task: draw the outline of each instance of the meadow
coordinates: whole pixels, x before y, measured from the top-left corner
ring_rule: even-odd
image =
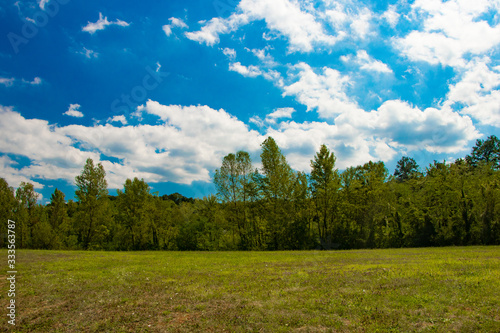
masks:
[[[98,252],[19,250],[17,259],[16,312],[16,327],[7,324],[7,309],[6,250],[0,251],[2,258],[0,285],[0,299],[1,309],[0,330],[20,332],[500,332],[500,246],[483,247],[459,247],[334,251],[255,252]]]

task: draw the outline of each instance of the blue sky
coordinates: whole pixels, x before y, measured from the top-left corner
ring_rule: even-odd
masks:
[[[127,178],[142,177],[160,194],[179,193],[197,198],[214,192],[211,177],[225,155],[242,149],[251,153],[255,166],[259,166],[260,143],[269,135],[274,137],[294,169],[309,172],[311,159],[323,142],[336,154],[338,169],[383,160],[391,173],[401,156],[414,157],[423,169],[434,160],[452,161],[467,154],[477,139],[500,132],[500,1],[431,0],[374,2],[348,0],[330,1],[289,0],[105,1],[38,0],[34,1],[1,1],[0,11],[0,175],[16,188],[22,181],[33,182],[42,202],[47,202],[55,187],[63,189],[69,199],[73,198],[74,182],[88,156],[103,163],[111,190],[122,187]]]

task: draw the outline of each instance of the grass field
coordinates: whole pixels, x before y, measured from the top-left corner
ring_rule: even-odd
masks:
[[[2,310],[0,330],[23,332],[500,332],[500,247],[459,247],[453,248],[370,250],[323,252],[78,252],[18,250],[16,296],[16,327],[7,324],[7,295],[6,264],[2,268],[0,301]],[[2,264],[7,262],[7,252],[0,252]]]

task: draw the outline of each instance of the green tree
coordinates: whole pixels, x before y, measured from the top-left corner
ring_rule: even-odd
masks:
[[[420,175],[419,169],[418,165],[414,159],[406,156],[403,156],[398,162],[394,174],[397,180],[403,182]]]
[[[334,153],[329,151],[324,143],[311,162],[312,171],[311,169],[310,183],[316,209],[317,223],[321,246],[324,248],[332,248],[332,235],[335,212],[337,208],[336,198],[340,185],[340,180],[337,172],[334,168],[336,160]]]
[[[478,139],[475,146],[472,150],[471,154],[466,156],[466,160],[468,164],[474,167],[478,166],[478,164],[483,163],[490,164],[496,170],[500,169],[500,141],[495,135],[491,135],[485,140]]]
[[[215,171],[214,181],[217,191],[217,195],[227,206],[230,211],[229,213],[230,219],[237,229],[241,249],[247,249],[251,247],[251,236],[247,227],[248,209],[247,201],[251,195],[253,185],[252,180],[252,176],[254,172],[251,160],[249,154],[243,151],[239,151],[235,154],[231,153],[224,157],[220,168]]]
[[[28,248],[32,246],[33,227],[35,223],[35,211],[38,195],[35,191],[33,184],[22,182],[16,191],[17,207],[16,215],[18,232],[16,237],[19,242],[19,246],[22,248]]]
[[[149,185],[142,179],[140,181],[137,177],[132,180],[128,178],[125,182],[123,191],[117,190],[118,196],[117,200],[118,216],[118,220],[125,229],[126,233],[124,236],[131,241],[131,249],[135,250],[158,247],[158,231],[150,212],[154,209],[153,197],[150,191]]]
[[[107,225],[110,218],[108,208],[108,197],[107,182],[105,178],[106,174],[101,162],[95,165],[92,159],[88,158],[81,174],[75,178],[77,188],[75,195],[79,203],[77,218],[79,237],[84,249],[88,249],[93,245],[100,245],[92,242],[101,243],[109,232]]]
[[[51,201],[47,208],[48,208],[49,218],[49,223],[54,233],[53,246],[54,248],[58,248],[66,244],[67,246],[67,239],[70,227],[70,219],[68,215],[65,199],[64,193],[56,188],[51,196]]]
[[[14,214],[16,206],[16,199],[14,195],[14,191],[12,187],[10,187],[5,179],[0,178],[0,221],[2,221],[0,225],[0,247],[6,246],[7,236],[7,220],[14,220]]]
[[[263,177],[260,178],[260,189],[267,206],[268,228],[270,238],[268,242],[269,249],[283,249],[287,246],[286,231],[291,220],[287,219],[288,213],[291,209],[290,205],[292,200],[292,196],[296,180],[296,176],[275,141],[272,137],[269,137],[261,144],[262,150],[261,156]]]

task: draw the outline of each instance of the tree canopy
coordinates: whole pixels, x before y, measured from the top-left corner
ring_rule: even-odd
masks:
[[[493,135],[484,140],[478,140],[469,155],[452,163],[435,161],[421,170],[413,158],[404,156],[398,162],[394,173],[391,177],[384,163],[371,161],[341,170],[336,169],[337,156],[325,145],[321,145],[310,161],[310,173],[298,172],[292,169],[281,149],[272,137],[267,137],[261,145],[260,168],[255,168],[248,152],[242,151],[227,154],[222,159],[220,168],[215,169],[213,180],[217,193],[203,198],[187,198],[178,193],[159,196],[142,178],[126,179],[116,196],[110,196],[107,188],[106,173],[102,164],[87,159],[80,175],[75,178],[75,200],[66,201],[64,194],[56,188],[46,206],[37,203],[37,195],[33,184],[21,183],[15,191],[5,180],[0,178],[0,216],[16,221],[16,234],[20,248],[134,250],[265,250],[332,249],[437,246],[484,244],[500,244],[500,191],[499,140]],[[6,246],[5,232],[0,246]]]

